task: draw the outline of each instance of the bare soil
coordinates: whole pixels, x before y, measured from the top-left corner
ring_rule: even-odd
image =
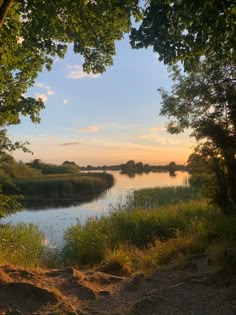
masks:
[[[164,267],[154,274],[147,276],[141,274],[131,275],[117,265],[111,265],[95,270],[83,270],[76,268],[71,268],[52,270],[35,270],[31,271],[9,266],[0,266],[0,315],[7,315],[112,315],[236,315],[236,287],[233,282],[231,275],[217,273],[211,269],[205,256],[200,256],[177,266],[171,265]]]

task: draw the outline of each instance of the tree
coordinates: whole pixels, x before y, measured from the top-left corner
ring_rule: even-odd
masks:
[[[45,66],[49,71],[56,56],[63,58],[66,52],[68,45],[73,44],[74,53],[78,53],[84,57],[84,62],[83,66],[85,71],[96,73],[105,71],[106,67],[112,65],[112,58],[115,54],[115,41],[123,38],[123,34],[131,29],[131,17],[139,18],[138,0],[120,1],[110,1],[64,0],[52,1],[44,0],[40,1],[34,0],[28,1],[10,0],[0,0],[0,124],[0,128],[20,123],[20,114],[29,115],[33,122],[39,122],[39,113],[44,107],[42,100],[37,100],[23,96],[34,83],[37,75]]]
[[[130,160],[125,164],[125,168],[128,169],[135,169],[136,165],[135,161],[134,160]]]
[[[167,126],[167,130],[171,133],[179,133],[188,128],[192,128],[192,136],[198,141],[204,141],[200,151],[202,156],[214,162],[214,168],[215,176],[218,177],[218,182],[221,192],[221,207],[224,203],[224,208],[226,212],[236,212],[236,206],[236,138],[236,71],[234,65],[216,61],[211,63],[204,61],[186,75],[182,75],[178,67],[173,67],[173,78],[177,83],[173,86],[171,94],[159,88],[162,98],[162,105],[161,114],[167,116],[170,120]]]
[[[205,140],[196,152],[198,158],[193,160],[195,165],[198,160],[199,166],[203,164],[208,167],[214,181],[216,189],[215,200],[228,212],[236,211],[236,167],[235,163],[236,151],[236,108],[235,99],[236,89],[235,85],[236,43],[235,37],[236,29],[235,1],[225,0],[195,1],[180,0],[176,1],[152,0],[147,2],[144,8],[142,23],[137,27],[132,29],[130,40],[133,48],[153,47],[153,51],[159,53],[159,60],[171,66],[175,65],[180,60],[183,64],[187,75],[183,77],[177,67],[173,70],[173,79],[177,82],[170,96],[165,90],[160,90],[163,99],[161,114],[173,119],[168,125],[168,132],[173,133],[178,133],[188,128],[192,128],[192,135],[199,141]]]
[[[225,200],[227,197],[227,186],[224,162],[222,158],[218,149],[212,145],[212,143],[207,142],[197,146],[194,151],[189,157],[188,162],[188,166],[191,175],[190,180],[190,184],[195,187],[202,190],[204,194],[223,209],[227,211],[229,209],[225,207]]]
[[[143,163],[141,162],[137,162],[139,163],[136,163],[135,167],[139,170],[142,170],[143,168]]]
[[[1,0],[0,5],[0,28],[1,28],[7,16],[8,12],[10,8],[13,3],[13,0]]]
[[[132,28],[131,39],[131,44],[133,48],[142,48],[153,47],[153,51],[159,53],[159,60],[164,61],[165,64],[173,64],[179,61],[183,62],[186,70],[191,69],[194,63],[199,61],[203,55],[206,59],[232,60],[236,61],[235,47],[236,47],[236,24],[235,1],[229,0],[187,1],[189,0],[170,1],[162,0],[149,0],[143,10],[143,19],[141,24],[136,28]]]

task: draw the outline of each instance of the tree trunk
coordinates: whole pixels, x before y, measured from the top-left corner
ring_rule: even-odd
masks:
[[[0,30],[3,25],[7,16],[8,12],[14,1],[15,0],[3,0],[2,2],[1,0],[0,11]]]

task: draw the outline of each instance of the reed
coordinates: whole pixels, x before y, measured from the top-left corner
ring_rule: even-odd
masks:
[[[16,179],[14,182],[16,189],[11,185],[4,185],[4,192],[7,194],[14,194],[19,193],[23,194],[26,201],[40,201],[81,200],[85,200],[89,198],[97,196],[112,186],[114,182],[114,178],[111,174],[103,173],[91,173],[81,174],[81,173],[77,175],[65,174],[50,175],[46,175],[35,177],[24,178]]]
[[[236,247],[236,216],[227,217],[223,215],[220,210],[208,204],[208,201],[199,198],[189,201],[181,201],[183,199],[183,191],[174,189],[176,194],[179,194],[179,200],[174,206],[171,201],[167,206],[154,207],[149,205],[149,208],[134,208],[132,203],[130,208],[119,205],[111,210],[109,214],[102,217],[89,220],[83,225],[79,223],[69,228],[65,234],[65,245],[62,253],[65,264],[85,264],[92,265],[103,262],[107,263],[112,262],[117,262],[124,265],[130,270],[135,272],[140,271],[148,273],[158,268],[161,264],[198,254],[206,254],[212,262],[221,267],[226,264],[226,256],[227,248]]]

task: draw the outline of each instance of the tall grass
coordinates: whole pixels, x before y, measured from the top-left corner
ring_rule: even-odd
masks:
[[[8,225],[4,225],[0,226],[0,264],[13,264],[25,267],[35,267],[42,264],[44,253],[44,237],[42,233],[38,229],[34,224],[27,225],[22,223],[15,226]]]
[[[199,190],[193,187],[189,186],[178,186],[176,187],[163,187],[147,188],[134,191],[131,200],[132,206],[136,208],[138,207],[148,209],[152,208],[156,208],[160,206],[171,205],[171,204],[175,205],[176,203],[189,201],[192,200],[197,200],[201,198]]]
[[[15,180],[15,184],[18,189],[24,196],[26,200],[30,200],[34,201],[41,200],[53,201],[64,200],[85,200],[93,196],[97,196],[104,191],[112,186],[114,182],[114,178],[111,174],[103,173],[92,173],[90,174],[85,174],[71,175],[66,174],[50,175],[45,175],[36,177],[22,178]],[[12,190],[12,186],[4,185],[5,193],[11,194],[12,193],[16,193]]]
[[[61,266],[61,261],[58,249],[47,247],[45,237],[42,232],[41,233],[36,225],[30,224],[19,223],[16,225],[12,225],[8,224],[4,225],[0,225],[0,264],[7,264],[20,266],[26,268],[33,268],[38,267],[45,268],[57,267]]]
[[[69,228],[65,234],[65,245],[63,251],[63,256],[65,264],[87,264],[91,265],[103,262],[118,262],[127,266],[130,270],[134,271],[141,270],[145,272],[154,270],[158,266],[173,259],[177,260],[194,254],[207,253],[212,261],[217,262],[226,260],[224,256],[228,246],[236,246],[236,216],[226,217],[217,209],[207,204],[206,200],[201,200],[183,201],[186,197],[182,190],[173,189],[172,193],[178,195],[178,202],[164,206],[154,207],[150,203],[148,209],[140,208],[127,208],[119,206],[117,210],[113,209],[109,214],[98,219],[89,220],[84,225],[78,224]],[[164,187],[162,196],[168,191]],[[134,198],[137,202],[137,194]],[[157,192],[161,192],[160,188]],[[149,193],[152,194],[154,190]]]
[[[134,247],[141,250],[145,250],[157,241],[161,242],[165,242],[171,239],[175,239],[180,235],[190,235],[197,232],[198,226],[203,226],[202,234],[207,232],[209,240],[213,238],[217,225],[217,219],[220,215],[218,211],[214,210],[208,206],[202,201],[195,201],[177,205],[148,210],[140,209],[114,211],[109,214],[98,219],[90,220],[84,225],[78,224],[69,228],[65,235],[65,239],[66,243],[63,251],[66,262],[77,264],[86,263],[91,264],[100,262],[105,258],[107,250],[113,251],[117,250],[120,246]]]

